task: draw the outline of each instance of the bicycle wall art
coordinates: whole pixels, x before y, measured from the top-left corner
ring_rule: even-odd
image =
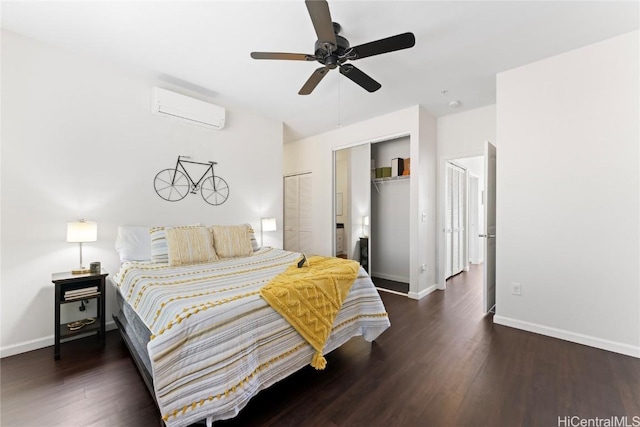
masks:
[[[190,157],[179,155],[175,167],[162,170],[155,176],[154,183],[154,188],[157,194],[163,199],[167,201],[174,202],[184,199],[189,193],[194,194],[200,191],[202,197],[206,203],[216,206],[224,203],[229,198],[229,187],[226,181],[221,177],[214,174],[214,166],[218,163],[213,161],[205,162],[190,161]],[[194,180],[185,166],[186,164],[194,165],[198,165],[206,167],[203,173],[197,181]]]

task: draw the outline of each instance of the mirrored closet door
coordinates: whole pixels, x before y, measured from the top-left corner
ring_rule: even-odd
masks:
[[[370,214],[370,184],[371,180],[370,161],[370,144],[360,145],[334,151],[334,213],[335,223],[334,256],[358,261],[365,266],[368,272],[368,246],[364,248],[363,243],[368,234],[368,227],[365,223]]]
[[[336,234],[334,240],[334,256],[357,260],[369,274],[377,287],[405,294],[409,292],[410,252],[409,234],[410,146],[409,136],[341,149],[334,152],[334,185]]]

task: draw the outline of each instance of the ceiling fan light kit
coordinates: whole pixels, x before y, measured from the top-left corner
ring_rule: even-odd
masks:
[[[352,47],[347,39],[340,35],[341,25],[332,21],[327,1],[321,0],[304,0],[318,39],[315,43],[314,54],[270,52],[252,52],[251,57],[255,59],[316,61],[324,66],[315,70],[299,91],[299,95],[307,95],[312,93],[315,88],[330,70],[339,68],[340,73],[369,92],[374,92],[381,88],[381,84],[356,67],[346,62],[381,54],[409,48],[415,46],[415,36],[409,32]]]

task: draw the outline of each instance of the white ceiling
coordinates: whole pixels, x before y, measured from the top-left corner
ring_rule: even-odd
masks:
[[[277,1],[44,1],[6,1],[2,0],[2,28],[66,49],[135,70],[199,93],[220,106],[244,108],[285,123],[285,140],[294,140],[418,104],[437,117],[495,103],[495,74],[500,72],[640,28],[638,1],[528,1],[329,1],[332,19],[342,25],[342,34],[353,46],[408,31],[415,33],[416,46],[410,49],[358,60],[352,63],[382,84],[380,91],[369,93],[333,70],[308,97],[297,95],[298,90],[319,64],[314,62],[251,60],[250,51],[274,51],[312,54],[316,36],[303,0]],[[447,106],[451,100],[460,100],[463,106],[454,111]]]

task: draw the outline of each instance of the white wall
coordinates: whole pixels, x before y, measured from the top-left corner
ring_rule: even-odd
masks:
[[[445,248],[446,241],[444,220],[445,206],[446,162],[450,160],[480,156],[484,156],[484,141],[490,141],[493,145],[498,146],[496,138],[496,105],[491,105],[441,117],[437,119],[438,163],[437,199],[438,219],[437,231],[438,241],[438,267],[437,278],[440,289],[445,288],[445,271],[446,267]],[[482,220],[482,229],[484,229],[484,220]]]
[[[416,298],[426,295],[433,287],[435,256],[435,172],[436,119],[417,106],[406,109],[344,127],[298,141],[284,144],[284,173],[288,174],[304,171],[313,171],[314,251],[319,254],[330,255],[332,246],[331,236],[333,232],[332,197],[332,150],[365,143],[386,140],[405,135],[410,135],[411,153],[412,159],[418,159],[418,164],[413,166],[410,184],[411,199],[410,204],[410,296]],[[427,213],[427,222],[419,222],[420,212]],[[420,266],[424,263],[428,268],[427,272],[422,272]]]
[[[373,276],[405,283],[409,282],[410,261],[409,241],[409,208],[410,202],[409,198],[410,184],[409,180],[393,180],[371,185],[371,237],[370,241],[371,249],[371,275]],[[410,157],[410,142],[408,136],[394,140],[371,144],[371,156],[375,161],[376,167],[391,166],[391,160],[398,157],[403,158]]]
[[[120,265],[113,245],[118,226],[124,224],[157,225],[196,223],[251,223],[258,232],[260,216],[276,217],[280,231],[265,233],[265,244],[282,247],[282,123],[232,109],[227,109],[227,127],[219,132],[150,114],[151,90],[155,83],[117,70],[105,64],[86,59],[12,33],[2,31],[2,71],[1,248],[2,254],[1,285],[1,352],[3,356],[53,344],[54,298],[50,274],[75,268],[78,263],[78,245],[66,243],[66,223],[81,218],[97,221],[98,225],[98,242],[84,244],[84,261],[100,261],[112,276]],[[153,188],[153,178],[158,171],[172,166],[179,154],[192,156],[194,160],[216,160],[219,164],[215,171],[231,185],[229,199],[221,206],[207,205],[199,195],[189,195],[181,202],[171,203],[158,198]],[[113,290],[108,287],[107,320],[111,319],[114,302]],[[75,306],[67,316],[80,314]]]
[[[499,74],[497,80],[497,136],[499,141],[497,169],[497,303],[495,322],[640,357],[640,287],[639,264],[640,257],[639,106],[639,35],[637,31]],[[510,289],[513,282],[521,283],[522,296],[512,296]]]
[[[496,106],[495,104],[437,118],[437,126],[438,156],[450,159],[467,157],[471,157],[483,154],[484,141],[491,141],[495,146],[496,138]]]

